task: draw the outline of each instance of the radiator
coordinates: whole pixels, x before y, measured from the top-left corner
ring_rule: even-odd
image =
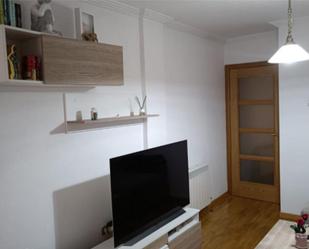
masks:
[[[193,168],[189,170],[190,184],[190,206],[191,208],[202,209],[209,205],[211,201],[211,179],[208,165],[201,165]]]

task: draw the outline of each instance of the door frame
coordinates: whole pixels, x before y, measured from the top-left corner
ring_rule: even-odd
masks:
[[[227,169],[228,189],[228,193],[232,195],[232,163],[231,165],[232,160],[231,155],[232,155],[231,138],[231,129],[230,125],[231,121],[230,112],[230,99],[231,95],[230,78],[230,71],[234,69],[254,68],[261,67],[270,66],[268,65],[276,66],[275,64],[270,64],[266,61],[260,61],[262,62],[257,62],[237,64],[233,64],[225,65],[225,91],[226,113],[226,137],[227,145],[226,143],[227,157]],[[279,106],[279,79],[277,76],[277,104],[276,102],[278,117],[277,123],[278,129],[278,159],[277,157],[278,163],[278,185],[279,183],[278,189],[279,207],[281,202],[281,193],[280,188],[281,190],[280,177],[280,141]],[[279,75],[279,67],[277,64],[277,70]]]

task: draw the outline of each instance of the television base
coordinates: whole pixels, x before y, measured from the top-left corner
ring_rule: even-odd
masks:
[[[172,249],[176,248],[189,249],[200,249],[202,244],[201,225],[199,219],[199,210],[190,208],[184,208],[185,212],[176,218],[172,220],[158,229],[152,232],[147,236],[132,245],[122,245],[116,248],[119,249],[163,249],[168,248]],[[114,244],[113,237],[93,248],[94,249],[115,249]]]
[[[150,228],[145,230],[144,232],[137,236],[132,239],[123,245],[127,247],[130,247],[134,245],[139,241],[151,234],[158,230],[160,228],[167,224],[176,218],[185,213],[185,210],[183,209],[178,209],[177,211],[171,212],[166,214],[165,217],[161,217],[162,219],[163,220]]]

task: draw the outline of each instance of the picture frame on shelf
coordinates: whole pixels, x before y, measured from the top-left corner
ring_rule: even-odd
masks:
[[[93,14],[83,11],[81,8],[75,8],[75,17],[76,35],[76,39],[83,40],[83,34],[95,34],[95,19]]]
[[[90,14],[83,12],[82,13],[82,31],[85,32],[90,33],[94,33],[94,16]]]

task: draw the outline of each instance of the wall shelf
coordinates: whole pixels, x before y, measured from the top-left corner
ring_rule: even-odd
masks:
[[[20,80],[16,79],[12,80],[8,79],[8,80],[0,82],[0,92],[21,92],[19,91],[26,92],[83,92],[88,91],[94,88],[96,87],[94,86],[86,85],[64,85],[48,84],[44,84],[43,81],[25,80]]]
[[[157,114],[147,114],[149,115],[139,116],[140,115],[132,116],[125,116],[113,117],[103,118],[96,120],[71,121],[67,121],[65,124],[66,128],[66,133],[75,132],[86,130],[97,129],[109,127],[127,125],[141,123],[145,122],[148,118],[156,117],[160,116]]]
[[[4,25],[0,25],[0,92],[84,92],[99,86],[107,86],[123,85],[123,50],[121,46],[99,43],[93,43],[84,41],[80,41],[20,28]],[[26,77],[19,72],[17,79],[10,79],[9,75],[7,55],[7,45],[16,45],[16,55],[18,67],[22,72],[23,57],[30,55],[36,56],[41,59],[42,67],[39,75],[42,81],[24,80],[19,78]]]

